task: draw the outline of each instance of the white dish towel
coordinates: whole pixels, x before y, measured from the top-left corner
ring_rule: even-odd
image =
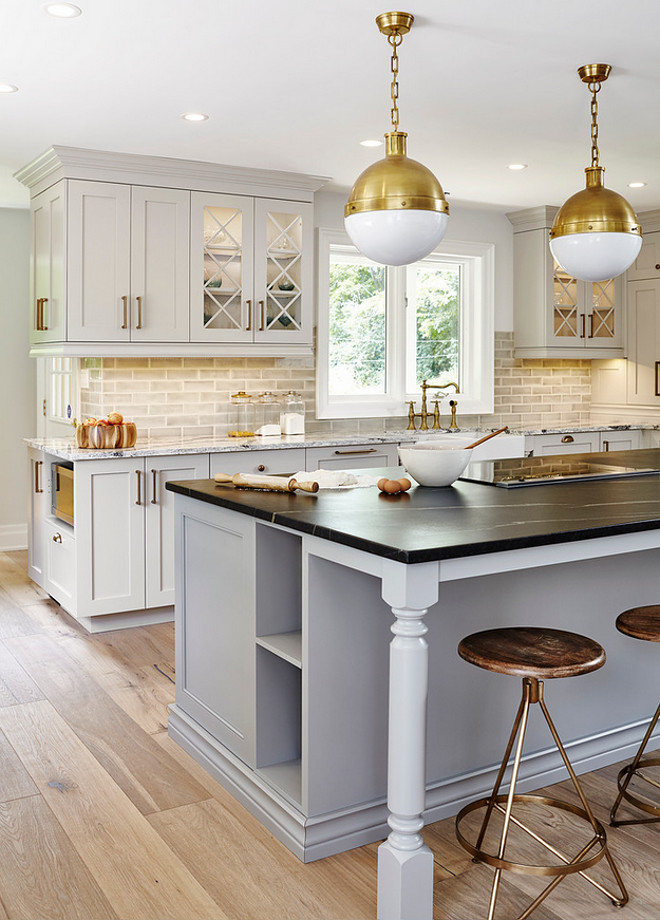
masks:
[[[300,482],[305,482],[314,481],[319,483],[319,489],[357,488],[374,486],[377,484],[379,477],[364,475],[357,475],[348,471],[319,469],[315,471],[300,471],[294,474],[293,478]]]

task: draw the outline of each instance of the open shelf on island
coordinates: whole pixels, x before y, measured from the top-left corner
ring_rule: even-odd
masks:
[[[302,668],[302,633],[299,629],[298,631],[289,632],[257,637],[255,642],[260,646],[292,664],[298,668]]]
[[[299,807],[302,799],[302,776],[300,759],[297,759],[260,768],[259,772],[264,779],[294,805]]]

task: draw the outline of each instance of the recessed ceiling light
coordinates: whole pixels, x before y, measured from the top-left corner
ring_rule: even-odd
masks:
[[[360,145],[367,147],[380,147],[383,142],[379,140],[371,139],[360,141]]]
[[[188,113],[184,113],[181,117],[185,120],[192,122],[200,122],[208,120],[209,116],[206,114],[200,113],[190,112]]]
[[[628,187],[632,189],[637,189],[645,187],[647,183],[639,181],[637,182],[632,182],[628,183]]]
[[[18,91],[18,87],[12,84],[8,83],[0,83],[0,92],[5,94],[14,93]]]
[[[74,18],[81,15],[82,11],[81,8],[72,3],[66,2],[50,2],[44,4],[43,7],[44,11],[50,15],[59,18]]]
[[[519,163],[512,163],[507,166],[508,169],[514,171],[519,171],[523,170],[527,168],[527,164]]]

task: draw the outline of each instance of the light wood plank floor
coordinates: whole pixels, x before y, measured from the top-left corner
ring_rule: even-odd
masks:
[[[281,920],[358,920],[375,917],[377,844],[304,866],[167,736],[167,705],[173,698],[173,626],[167,624],[90,636],[27,578],[25,552],[0,554],[0,920]],[[581,920],[585,918],[660,919],[660,824],[611,830],[610,845],[632,894],[629,905],[619,910],[581,879],[566,879],[533,915],[540,920]],[[439,920],[463,920],[485,916],[491,869],[473,863],[456,842],[452,819],[428,826],[424,835],[435,856],[435,917]],[[539,888],[538,881],[517,875],[504,881],[497,914],[502,918],[516,917]],[[597,817],[605,824],[615,788],[615,766],[583,778]],[[573,836],[572,828],[559,824],[560,835]],[[605,880],[602,863],[594,870]]]

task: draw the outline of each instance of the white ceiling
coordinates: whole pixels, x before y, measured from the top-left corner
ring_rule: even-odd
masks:
[[[375,15],[392,8],[370,0],[75,0],[84,14],[73,20],[57,20],[42,11],[42,0],[0,0],[0,80],[16,84],[20,92],[0,97],[0,206],[27,205],[27,192],[11,174],[53,144],[306,172],[331,177],[333,187],[349,189],[358,174],[382,153],[358,145],[365,138],[381,138],[390,125],[389,45],[375,25]],[[400,128],[408,132],[408,152],[435,172],[452,201],[484,203],[503,210],[560,202],[583,186],[583,170],[589,160],[589,93],[575,72],[584,63],[607,62],[614,68],[600,95],[600,149],[608,186],[624,194],[638,211],[660,207],[660,2],[656,0],[453,0],[416,0],[407,8],[417,19],[400,50]],[[192,125],[179,117],[186,110],[209,113],[209,121]],[[527,162],[529,169],[514,173],[505,168],[509,162]],[[642,191],[625,188],[634,179],[649,183]]]

